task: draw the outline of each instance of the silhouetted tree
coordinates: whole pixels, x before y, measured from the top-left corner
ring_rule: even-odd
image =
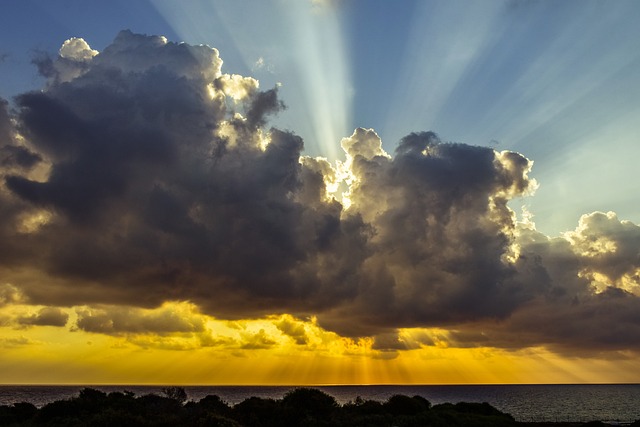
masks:
[[[188,397],[186,392],[184,388],[180,387],[173,386],[169,387],[162,388],[162,392],[165,396],[178,402],[182,404],[187,401]]]
[[[209,395],[196,402],[187,402],[184,406],[188,414],[189,420],[189,424],[195,426],[217,426],[238,425],[234,421],[230,419],[232,409],[217,395]]]
[[[37,408],[31,403],[22,402],[20,403],[16,403],[11,406],[4,405],[0,406],[0,426],[19,425],[28,421],[37,413]]]
[[[83,388],[79,393],[78,399],[87,402],[99,402],[104,400],[107,396],[105,392],[98,390],[90,388]]]
[[[208,396],[197,402],[182,403],[185,397],[177,386],[165,396],[150,394],[136,398],[131,392],[114,392],[107,394],[101,391],[87,388],[82,390],[77,397],[50,403],[39,409],[29,403],[22,403],[11,406],[0,406],[0,426],[23,427],[47,426],[52,427],[166,427],[182,426],[203,427],[387,427],[512,427],[517,425],[511,416],[501,412],[487,403],[471,403],[443,404],[432,407],[427,400],[419,396],[411,397],[396,395],[383,404],[373,400],[366,401],[360,398],[341,407],[333,397],[317,389],[303,388],[292,390],[280,400],[251,397],[231,408],[217,396]],[[604,425],[596,422],[584,425]]]
[[[217,395],[208,395],[200,400],[197,405],[204,409],[208,412],[214,413],[222,415],[227,415],[231,412],[231,408]]]
[[[348,412],[362,414],[380,414],[384,413],[384,408],[382,403],[378,401],[372,400],[365,400],[358,396],[354,401],[347,403],[343,405],[343,409]]]
[[[431,404],[426,399],[419,397],[413,397],[413,398],[403,395],[395,395],[390,397],[384,405],[384,409],[391,414],[396,416],[401,415],[415,415],[421,412],[428,410]]]
[[[481,403],[473,402],[459,402],[454,405],[454,409],[458,412],[478,414],[485,415],[493,416],[500,415],[506,415],[497,409],[486,402]]]
[[[282,399],[282,403],[286,418],[290,425],[299,425],[303,421],[307,424],[314,420],[319,421],[325,421],[329,420],[338,406],[335,398],[317,389],[309,388],[297,388],[287,393]]]
[[[352,427],[392,426],[393,417],[385,411],[382,403],[374,400],[365,400],[358,396],[353,402],[345,403],[334,418],[339,418],[340,425]]]
[[[234,406],[232,412],[232,418],[244,426],[249,427],[274,427],[282,425],[282,414],[281,405],[276,401],[272,399],[267,399],[256,397],[250,397],[239,403]]]
[[[461,402],[456,404],[446,403],[434,406],[430,411],[436,421],[431,424],[435,426],[452,427],[456,426],[465,427],[504,427],[517,425],[511,415],[502,412],[487,403],[477,403]]]
[[[150,425],[159,426],[163,425],[170,426],[174,426],[179,425],[186,413],[185,409],[180,402],[175,399],[151,394],[147,394],[136,399],[137,406],[141,414]]]

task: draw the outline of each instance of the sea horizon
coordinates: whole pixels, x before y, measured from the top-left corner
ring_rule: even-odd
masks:
[[[311,383],[307,384],[303,383],[286,383],[282,384],[254,383],[173,383],[166,382],[150,383],[83,383],[42,383],[35,382],[31,383],[0,383],[0,387],[9,386],[84,386],[88,387],[97,386],[142,386],[140,387],[153,386],[200,387],[312,387],[338,387],[349,386],[362,387],[393,386],[543,386],[604,385],[640,385],[640,382],[586,382],[528,383],[447,383]]]

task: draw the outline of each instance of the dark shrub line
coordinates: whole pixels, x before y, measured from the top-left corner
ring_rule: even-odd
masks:
[[[372,427],[455,426],[478,427],[490,426],[495,427],[517,425],[512,416],[501,412],[487,403],[465,403],[432,405],[427,399],[417,396],[394,395],[385,402],[358,399],[340,406],[331,395],[312,388],[299,388],[290,391],[281,399],[251,397],[231,407],[217,395],[209,395],[196,402],[190,400],[182,387],[169,387],[162,390],[163,395],[148,394],[138,397],[128,391],[107,393],[86,387],[75,397],[50,403],[39,409],[29,402],[0,406],[0,426],[110,427],[147,426],[165,426],[272,427]]]

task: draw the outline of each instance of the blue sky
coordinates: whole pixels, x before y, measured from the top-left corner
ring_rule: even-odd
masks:
[[[373,128],[381,136],[385,149],[392,153],[399,139],[412,131],[433,130],[444,140],[518,151],[535,162],[532,175],[541,184],[535,196],[522,201],[534,215],[538,229],[553,235],[575,228],[579,215],[596,210],[617,212],[621,218],[640,222],[636,160],[640,154],[640,26],[640,3],[633,1],[432,1],[332,0],[312,2],[287,0],[263,1],[175,1],[171,0],[90,2],[77,0],[47,1],[32,0],[8,3],[0,19],[1,96],[8,99],[16,94],[41,87],[43,81],[30,61],[37,52],[55,53],[65,39],[82,36],[97,51],[108,45],[122,28],[145,34],[163,34],[170,40],[217,47],[224,62],[223,71],[256,77],[265,89],[281,83],[281,98],[288,107],[272,124],[296,132],[305,139],[306,153],[341,159],[340,138],[350,135],[355,127]]]

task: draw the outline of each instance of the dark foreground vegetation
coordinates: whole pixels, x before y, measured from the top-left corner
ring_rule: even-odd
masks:
[[[501,412],[487,403],[464,403],[432,405],[429,401],[419,396],[410,397],[402,395],[394,395],[385,402],[358,399],[340,406],[333,397],[317,389],[301,388],[292,390],[279,400],[251,397],[231,407],[217,396],[210,395],[196,402],[188,400],[186,392],[180,387],[163,388],[163,396],[150,394],[137,397],[131,392],[117,392],[107,393],[89,388],[83,389],[77,397],[53,402],[39,408],[30,403],[19,403],[9,406],[0,406],[0,426],[111,427],[145,426],[246,427],[319,427],[323,426],[376,427],[416,427],[420,426],[449,427],[519,426],[512,416]],[[582,425],[605,425],[600,423]]]

